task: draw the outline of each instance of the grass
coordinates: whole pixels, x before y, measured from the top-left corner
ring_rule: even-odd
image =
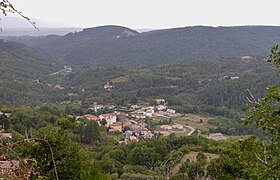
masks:
[[[171,170],[172,174],[174,174],[178,173],[181,165],[189,159],[191,162],[195,162],[196,161],[196,157],[198,153],[199,152],[190,151],[192,152],[188,152],[190,153],[184,155],[179,163],[174,166]],[[203,152],[207,158],[207,162],[210,162],[212,159],[216,159],[220,157],[219,156],[218,154],[209,153],[205,153]]]
[[[165,120],[169,118],[164,117],[156,116],[158,117],[154,117],[150,118],[153,120],[151,121],[160,122],[161,120]]]
[[[174,77],[168,76],[164,77],[169,80],[181,80],[185,78]]]
[[[126,77],[122,76],[120,77],[118,77],[111,80],[113,84],[114,83],[115,84],[120,83],[124,83],[128,81],[128,79]]]
[[[216,126],[210,124],[204,123],[202,124],[198,122],[194,122],[190,121],[187,119],[183,117],[179,117],[181,118],[176,118],[172,120],[174,123],[178,123],[179,124],[191,126],[196,129],[206,132],[209,132],[209,129],[212,128],[216,128]]]
[[[241,135],[239,136],[227,136],[225,137],[229,140],[235,140],[246,139],[252,136],[250,135]]]

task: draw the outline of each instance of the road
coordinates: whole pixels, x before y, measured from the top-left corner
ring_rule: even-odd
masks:
[[[191,129],[191,131],[186,135],[190,136],[194,133],[195,129],[193,127],[184,125],[184,127]]]
[[[180,124],[178,125],[182,125],[184,127],[183,131],[185,134],[186,130],[185,128],[187,128],[191,130],[192,131],[188,132],[187,136],[191,136],[194,132],[195,130],[196,129],[191,126],[189,126]],[[171,131],[169,132],[176,133],[176,131],[175,131]]]

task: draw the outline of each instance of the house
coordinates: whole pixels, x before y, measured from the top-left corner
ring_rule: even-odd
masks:
[[[126,127],[127,125],[127,127],[132,124],[131,121],[131,120],[124,116],[119,116],[120,123],[121,121],[123,125],[123,127]]]
[[[176,112],[176,111],[172,109],[168,109],[166,110],[168,113],[175,114]]]
[[[136,136],[139,136],[140,132],[141,134],[142,128],[141,127],[135,124],[131,124],[129,127],[131,131],[133,131]]]
[[[133,110],[140,109],[141,107],[137,105],[131,105],[130,109]]]
[[[19,161],[13,160],[9,161],[0,161],[0,174],[3,175],[9,175],[13,176],[18,169],[19,171]]]
[[[226,139],[225,135],[224,137],[222,133],[212,133],[214,134],[209,134],[208,139],[217,140],[215,141],[222,140],[226,140]]]
[[[115,87],[109,84],[111,83],[108,82],[104,85],[104,89],[109,90],[113,89]]]
[[[154,110],[150,110],[150,109],[146,111],[145,114],[147,117],[152,117],[154,113]]]
[[[12,137],[12,133],[0,133],[0,139],[11,139]]]
[[[179,129],[183,129],[184,128],[183,125],[179,124],[174,124],[176,125],[172,125],[172,128]]]
[[[144,139],[148,138],[152,138],[154,135],[151,131],[146,128],[142,128],[141,134],[144,138]]]
[[[166,130],[172,130],[172,126],[168,125],[161,125],[160,128]]]
[[[133,136],[130,136],[129,139],[130,142],[137,142],[138,141],[137,137]]]
[[[11,117],[11,113],[3,112],[0,111],[0,116],[7,116],[5,117],[10,118]]]
[[[115,113],[114,115],[114,113],[111,113],[107,114],[103,114],[99,115],[99,119],[101,120],[105,119],[107,123],[106,126],[107,127],[108,127],[112,124],[118,121],[117,120]]]
[[[166,110],[167,108],[167,106],[163,105],[159,105],[155,107],[157,108],[156,109],[159,111]]]
[[[114,123],[109,126],[111,129],[110,128],[109,132],[114,132],[119,131],[117,132],[122,132],[122,123],[119,121]],[[114,130],[111,130],[112,129]]]
[[[88,120],[91,121],[93,120],[94,121],[100,120],[99,119],[97,116],[89,114],[87,114],[80,117]]]
[[[163,99],[155,99],[155,101],[157,105],[164,104],[165,104],[165,100]]]
[[[112,109],[116,106],[112,105],[104,105],[104,108],[111,109]]]
[[[169,117],[173,117],[174,118],[178,117],[182,117],[183,115],[179,113],[174,113],[176,114],[169,114]]]
[[[96,113],[97,111],[104,108],[104,106],[103,105],[99,105],[95,104],[94,106],[93,104],[93,108]]]
[[[142,119],[146,118],[146,115],[137,113],[133,113],[131,116],[138,119]]]
[[[145,111],[140,109],[135,111],[132,113],[145,114]]]

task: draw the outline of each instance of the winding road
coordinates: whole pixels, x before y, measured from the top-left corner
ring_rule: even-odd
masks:
[[[189,136],[190,136],[194,133],[195,129],[193,127],[184,125],[184,127],[191,129],[191,131],[186,135]]]
[[[186,130],[185,128],[187,128],[191,130],[192,131],[188,132],[187,136],[191,136],[194,132],[195,130],[196,129],[191,126],[184,125],[180,124],[177,125],[182,125],[184,127],[183,131],[185,134]],[[177,131],[171,131],[169,132],[174,132],[174,133]]]

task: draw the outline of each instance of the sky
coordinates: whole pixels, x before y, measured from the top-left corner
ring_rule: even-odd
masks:
[[[119,25],[137,29],[159,29],[180,27],[200,25],[211,26],[224,26],[247,25],[273,25],[280,26],[279,0],[191,0],[105,0],[9,0],[15,7],[29,17],[36,19],[36,21],[44,21],[49,22],[51,26],[62,27],[94,27],[102,25]]]

